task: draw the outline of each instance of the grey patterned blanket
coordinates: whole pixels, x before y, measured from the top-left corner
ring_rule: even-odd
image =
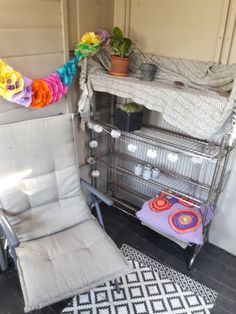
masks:
[[[82,97],[79,103],[79,110],[82,115],[87,116],[90,110],[89,103],[94,91],[98,91],[107,92],[122,97],[131,99],[151,110],[161,112],[165,120],[186,133],[192,136],[211,141],[213,141],[230,131],[233,109],[236,104],[236,64],[232,65],[218,65],[213,63],[146,55],[145,62],[153,62],[159,67],[154,81],[150,82],[146,82],[139,79],[140,73],[139,68],[144,59],[141,55],[133,54],[130,69],[130,76],[126,78],[113,77],[106,73],[110,65],[109,56],[105,51],[94,57],[89,59],[82,66],[81,85],[87,97]],[[179,87],[174,84],[174,81],[180,81],[184,83],[184,87]]]

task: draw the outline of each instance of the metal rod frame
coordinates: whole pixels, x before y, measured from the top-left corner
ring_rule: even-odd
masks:
[[[211,143],[204,140],[200,140],[196,138],[160,128],[148,127],[149,134],[143,133],[139,131],[135,131],[131,134],[121,131],[126,137],[146,144],[150,142],[157,147],[176,152],[186,155],[199,156],[209,160],[215,160],[214,171],[210,185],[204,184],[192,179],[176,173],[171,172],[164,168],[159,170],[164,174],[191,184],[197,187],[204,189],[207,193],[206,199],[199,199],[170,186],[151,180],[147,182],[149,184],[158,188],[161,190],[177,192],[200,204],[195,207],[200,207],[203,203],[205,206],[205,211],[203,217],[203,233],[204,243],[207,241],[210,224],[204,227],[209,207],[216,205],[220,193],[222,189],[224,179],[229,157],[229,153],[232,149],[227,146],[227,136],[225,136],[220,145]],[[114,182],[114,174],[137,179],[133,172],[122,166],[122,159],[129,160],[140,163],[145,162],[140,159],[131,157],[124,153],[115,150],[115,140],[108,136],[108,154],[97,156],[99,162],[106,166],[107,172],[107,183],[106,188],[107,192],[112,194],[112,198],[114,202],[113,206],[117,208],[121,211],[137,219],[135,206],[122,199],[118,199],[115,195],[117,190],[122,189],[141,199],[147,199],[148,196],[134,190],[118,181],[118,176]],[[102,125],[107,128],[114,129],[113,120],[115,106],[116,96],[112,95],[110,117],[111,123],[103,123]],[[197,256],[204,244],[194,246],[193,254],[187,262],[187,269],[191,268]],[[175,142],[168,141],[157,136],[157,132],[178,139],[183,140],[182,145]],[[118,166],[114,161],[115,155],[119,157]],[[141,177],[138,179],[147,184],[146,180]],[[96,110],[92,111],[95,115]],[[103,157],[107,157],[105,161]]]

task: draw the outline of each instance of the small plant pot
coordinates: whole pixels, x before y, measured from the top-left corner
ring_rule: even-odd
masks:
[[[134,112],[126,112],[118,108],[115,113],[114,120],[114,125],[120,129],[121,130],[128,132],[132,132],[132,131],[141,129],[142,125],[142,121],[143,113],[142,111]]]
[[[130,62],[130,58],[128,57],[121,57],[113,55],[111,57],[111,69],[109,72],[110,75],[117,76],[127,77],[128,75],[128,70]]]
[[[154,80],[157,69],[157,66],[155,64],[147,63],[142,63],[140,68],[141,72],[141,80],[150,81]]]

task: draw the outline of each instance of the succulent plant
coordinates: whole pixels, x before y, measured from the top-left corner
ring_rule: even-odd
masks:
[[[123,111],[128,112],[126,113],[138,112],[142,111],[142,106],[138,104],[134,103],[125,103],[127,104],[123,104],[118,107]]]

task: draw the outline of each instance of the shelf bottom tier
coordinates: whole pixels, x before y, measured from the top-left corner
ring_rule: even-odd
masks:
[[[160,231],[158,231],[154,229],[149,225],[144,223],[136,216],[136,212],[140,209],[139,207],[133,204],[122,199],[120,199],[114,196],[110,197],[112,198],[114,203],[113,206],[114,207],[120,211],[134,218],[140,222],[143,225],[162,235],[163,236],[179,245],[181,248],[185,249],[189,246],[191,246],[191,244],[180,240],[166,234]]]

